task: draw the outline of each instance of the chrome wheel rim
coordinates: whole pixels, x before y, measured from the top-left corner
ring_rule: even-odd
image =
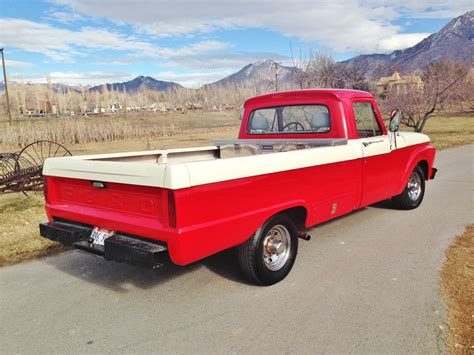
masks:
[[[264,263],[267,268],[272,271],[277,271],[281,269],[286,263],[289,258],[291,246],[291,239],[290,234],[288,230],[285,226],[281,225],[276,225],[269,230],[265,237],[263,241],[263,255]]]
[[[421,179],[419,175],[415,172],[414,171],[411,175],[407,185],[408,195],[409,199],[416,202],[421,194],[421,188],[422,190],[421,183]]]

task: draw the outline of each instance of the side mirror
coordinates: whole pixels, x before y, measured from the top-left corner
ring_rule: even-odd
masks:
[[[401,116],[401,111],[398,109],[394,109],[391,111],[390,118],[389,131],[391,132],[395,132],[399,131]]]

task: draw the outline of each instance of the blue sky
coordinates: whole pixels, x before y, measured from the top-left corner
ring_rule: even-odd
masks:
[[[308,53],[309,49],[333,55],[339,61],[359,54],[386,53],[411,46],[443,27],[450,19],[473,9],[472,1],[376,0],[319,1],[315,0],[233,0],[175,0],[171,1],[151,0],[0,0],[0,46],[5,48],[10,80],[30,82],[45,82],[48,72],[53,82],[70,84],[94,84],[125,81],[139,75],[149,75],[162,80],[175,81],[189,87],[196,87],[219,79],[238,70],[249,63],[272,58],[285,64],[291,64],[291,47],[296,60],[301,52]]]

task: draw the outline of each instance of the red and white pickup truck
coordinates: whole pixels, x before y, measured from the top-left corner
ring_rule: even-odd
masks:
[[[246,101],[238,139],[217,141],[214,146],[46,159],[44,167],[46,210],[49,221],[40,225],[41,236],[105,257],[109,260],[124,261],[157,267],[166,252],[175,264],[185,265],[229,248],[237,247],[239,263],[244,274],[254,283],[268,285],[280,281],[289,273],[296,259],[299,238],[308,238],[306,230],[310,227],[390,197],[398,208],[411,209],[418,207],[423,199],[426,180],[433,179],[437,170],[433,168],[435,150],[427,135],[398,131],[400,112],[394,109],[388,133],[372,95],[366,92],[347,90],[303,90],[290,92],[280,92],[252,98]]]

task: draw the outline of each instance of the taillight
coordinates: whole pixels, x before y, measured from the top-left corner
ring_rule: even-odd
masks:
[[[49,199],[48,190],[48,178],[49,177],[45,176],[43,178],[43,188],[45,201],[48,205],[50,203]]]
[[[174,195],[173,191],[168,191],[168,220],[170,228],[176,228],[176,211]]]

